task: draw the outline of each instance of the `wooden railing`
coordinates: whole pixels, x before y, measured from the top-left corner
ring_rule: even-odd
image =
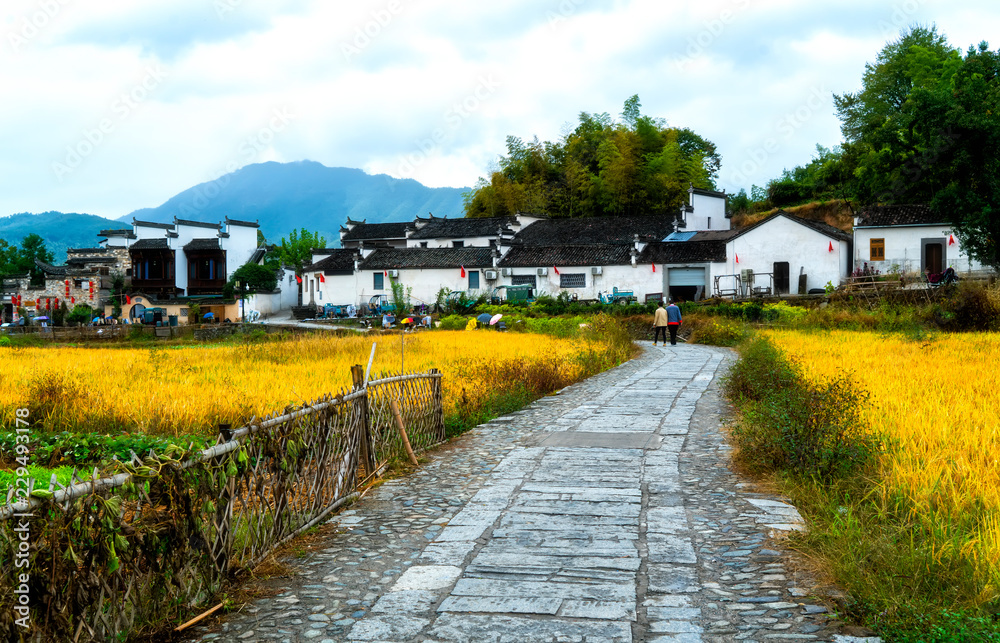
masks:
[[[17,503],[12,487],[0,512],[0,639],[35,641],[115,641],[140,626],[182,617],[184,609],[204,602],[220,589],[234,571],[252,568],[289,539],[324,520],[331,512],[357,496],[359,482],[375,475],[403,451],[402,441],[389,409],[390,400],[398,404],[412,447],[420,451],[444,440],[440,372],[387,377],[366,383],[361,376],[353,388],[234,431],[222,426],[216,445],[181,459],[174,451],[136,455],[106,478],[96,471],[65,488],[53,481],[47,489]],[[15,621],[21,608],[28,630]]]

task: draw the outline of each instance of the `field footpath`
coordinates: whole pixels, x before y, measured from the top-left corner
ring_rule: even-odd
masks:
[[[645,347],[641,357],[477,428],[428,455],[430,461],[409,477],[389,481],[331,520],[341,529],[308,558],[288,561],[297,574],[281,581],[280,593],[189,632],[191,641],[468,641],[640,641],[681,643],[738,641],[879,641],[848,636],[822,599],[829,589],[816,585],[781,544],[784,534],[803,525],[797,511],[781,499],[752,492],[752,486],[728,469],[728,449],[719,428],[727,409],[718,380],[735,357],[728,349],[683,344],[675,347]]]

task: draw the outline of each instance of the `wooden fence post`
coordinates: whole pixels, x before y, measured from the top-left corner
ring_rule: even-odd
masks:
[[[443,405],[442,382],[442,377],[438,377],[441,373],[439,369],[429,369],[432,376],[431,381],[434,408],[433,408],[435,427],[437,431],[439,440],[442,441],[446,439],[446,433],[443,418]]]
[[[227,478],[226,484],[220,495],[216,500],[215,522],[216,526],[215,542],[213,546],[213,556],[216,570],[219,578],[224,578],[228,572],[229,557],[231,545],[232,523],[232,501],[234,493],[235,480]],[[227,442],[232,438],[231,424],[219,424],[219,436]],[[223,461],[226,456],[222,456],[218,461]]]
[[[375,462],[370,431],[367,394],[353,403],[358,405],[360,418],[359,455],[359,461],[364,467],[366,477],[375,471]],[[364,366],[355,364],[351,369],[354,391],[358,391],[364,389]]]

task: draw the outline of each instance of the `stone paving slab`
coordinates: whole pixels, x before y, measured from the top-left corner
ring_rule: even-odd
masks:
[[[727,466],[729,450],[719,429],[727,410],[717,383],[733,357],[726,349],[684,345],[645,350],[641,358],[483,425],[429,455],[431,461],[405,479],[391,480],[330,521],[340,529],[318,554],[292,564],[297,572],[281,593],[191,632],[194,641],[365,641],[424,642],[640,641],[682,643],[761,642],[777,640],[855,641],[839,636],[828,612],[782,546],[781,533],[805,527],[795,508],[781,499],[754,493]]]

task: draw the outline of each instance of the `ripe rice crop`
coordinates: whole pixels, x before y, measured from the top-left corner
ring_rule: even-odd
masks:
[[[974,602],[982,605],[1000,600],[1000,393],[995,372],[1000,362],[1000,334],[959,334],[913,339],[905,336],[852,332],[811,333],[772,330],[765,334],[780,348],[803,366],[807,377],[828,378],[846,370],[872,395],[865,417],[867,424],[895,444],[884,457],[876,497],[882,506],[897,508],[903,520],[914,524],[921,537],[897,545],[918,548],[937,571],[952,570],[976,585]]]
[[[110,432],[125,431],[173,435],[212,434],[221,422],[237,426],[246,422],[351,386],[350,366],[367,364],[373,341],[377,343],[371,378],[385,372],[400,372],[400,335],[342,337],[324,333],[286,340],[168,348],[29,348],[0,350],[0,410],[4,429],[12,429],[14,408],[29,407],[34,429]],[[505,391],[530,389],[530,395],[541,395],[588,376],[618,360],[607,343],[582,339],[561,339],[543,335],[520,333],[434,331],[406,336],[404,362],[407,373],[438,368],[444,373],[445,416],[459,408],[476,408],[480,401]]]

